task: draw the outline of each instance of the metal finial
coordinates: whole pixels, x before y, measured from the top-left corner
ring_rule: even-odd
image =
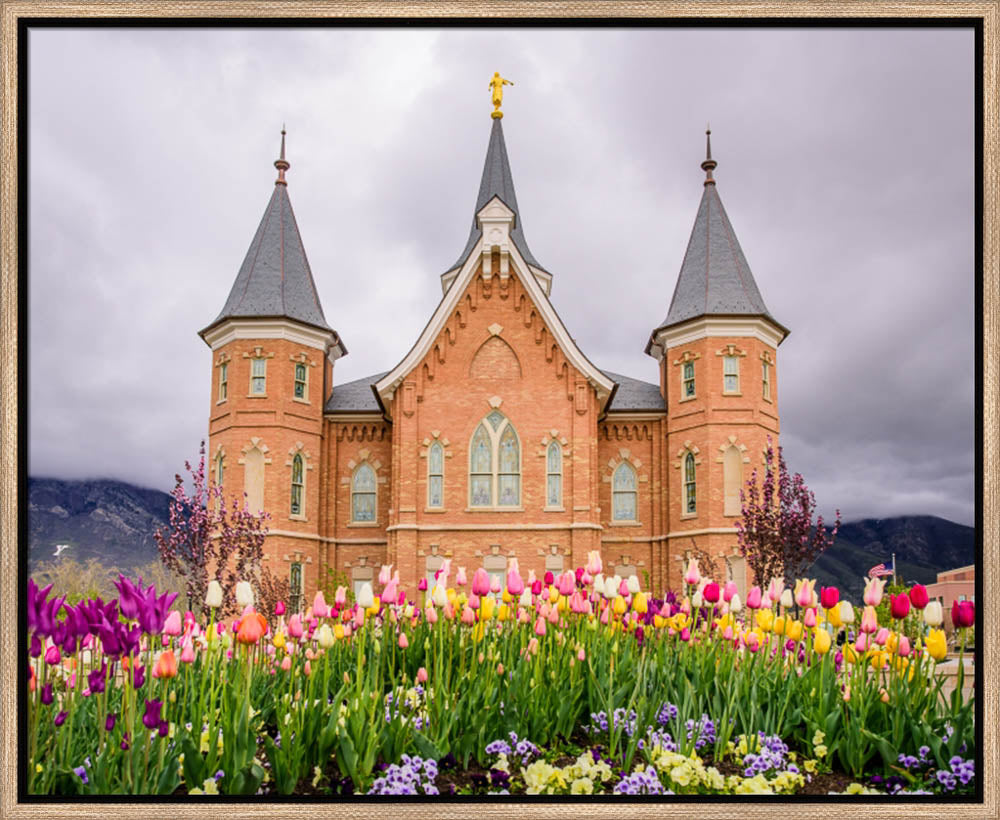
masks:
[[[275,161],[274,165],[278,170],[278,177],[275,184],[288,185],[285,177],[285,173],[290,167],[290,163],[288,163],[285,157],[285,140],[286,132],[284,122],[281,132],[281,140],[280,155],[279,159]]]
[[[706,127],[706,159],[701,163],[701,167],[706,173],[705,185],[715,184],[712,174],[713,169],[717,167],[716,161],[712,159],[711,152],[711,146],[710,137],[711,133],[710,126]]]
[[[489,87],[491,91],[491,98],[494,109],[490,116],[495,119],[499,119],[503,117],[503,113],[500,109],[502,104],[503,85],[513,85],[513,82],[501,77],[499,72],[495,72],[489,83]]]

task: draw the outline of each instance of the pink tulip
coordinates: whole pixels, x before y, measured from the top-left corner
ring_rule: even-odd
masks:
[[[750,632],[746,638],[746,645],[750,652],[755,653],[760,649],[760,640],[756,632]]]
[[[553,624],[557,624],[559,619],[559,613],[556,607],[552,607],[549,612],[547,616],[548,621]]]
[[[381,595],[381,601],[389,604],[397,598],[398,590],[398,580],[394,578],[388,582]]]
[[[182,643],[182,651],[180,657],[180,661],[184,663],[192,663],[195,658],[192,639],[188,636]]]
[[[447,588],[447,581],[451,568],[452,559],[448,558],[444,558],[441,566],[436,575],[437,581],[441,584],[442,588]]]
[[[697,585],[701,578],[701,574],[698,566],[698,562],[696,558],[691,558],[684,576],[684,583],[690,585]]]
[[[295,613],[289,618],[288,629],[288,636],[294,638],[301,638],[303,634],[302,617],[300,613]]]
[[[747,596],[746,606],[750,609],[755,610],[761,608],[762,598],[762,594],[759,586],[753,586]]]
[[[285,614],[286,608],[284,602],[279,600],[275,606],[275,616],[279,617]]]
[[[595,576],[601,573],[603,569],[603,562],[599,551],[595,550],[589,552],[588,561],[585,569],[588,574],[592,576]]]
[[[772,602],[776,602],[779,601],[784,590],[784,580],[775,576],[771,581],[768,588],[767,593]]]
[[[600,621],[602,625],[608,625],[610,621],[610,607],[605,607],[601,615]]]
[[[469,606],[465,606],[462,613],[461,618],[461,622],[466,625],[473,625],[475,622],[475,613]]]
[[[535,634],[539,636],[544,636],[546,633],[546,624],[545,619],[541,616],[539,616],[536,621],[534,628]]]
[[[685,642],[690,641],[691,635],[690,631],[688,627],[684,627],[680,634],[680,639]]]
[[[723,591],[723,600],[727,603],[729,603],[738,590],[737,584],[733,581],[728,581],[725,585]]]
[[[575,575],[569,571],[561,574],[556,582],[556,586],[560,594],[564,596],[568,596],[572,594],[575,588]]]
[[[472,594],[479,596],[483,596],[488,594],[490,590],[490,577],[484,568],[478,568],[473,575],[472,584]]]
[[[325,601],[322,589],[317,592],[313,602],[312,608],[314,616],[318,617],[327,617],[329,613],[329,608]]]
[[[428,623],[433,624],[437,623],[439,616],[438,616],[436,608],[432,606],[428,606],[425,610],[425,615]]]
[[[881,627],[876,634],[874,640],[876,644],[880,646],[884,646],[888,640],[889,632],[888,628],[884,627]]]
[[[516,557],[510,560],[510,566],[507,575],[507,590],[510,595],[516,597],[521,595],[524,590],[524,582],[518,570],[517,561]]]
[[[459,567],[457,572],[455,581],[457,586],[461,587],[467,585],[467,579],[465,567]]]
[[[405,649],[409,646],[408,641],[406,634],[404,632],[400,632],[398,640],[398,645],[400,649]]]
[[[50,645],[45,652],[45,662],[50,665],[56,665],[60,663],[61,659],[61,654],[57,645]]]
[[[627,597],[630,593],[626,579],[622,579],[619,584],[618,590],[618,594],[623,597]]]
[[[581,575],[580,582],[586,587],[591,586],[593,582],[594,576],[586,571]]]
[[[281,663],[281,669],[284,671],[288,671],[291,667],[291,657],[287,654],[283,659]]]
[[[354,623],[357,628],[361,628],[364,623],[364,610],[360,606],[356,606],[354,614]]]
[[[816,627],[817,622],[816,609],[811,607],[806,610],[803,620],[804,626],[808,628]]]
[[[392,564],[388,565],[382,565],[378,577],[378,583],[384,587],[390,581],[392,570]]]
[[[307,660],[304,665],[304,672],[305,676],[311,676],[311,661]]]
[[[502,588],[500,579],[494,576],[490,578],[490,592],[495,595],[500,593]]]
[[[182,621],[180,612],[177,610],[171,610],[168,614],[163,627],[162,631],[164,635],[177,636],[182,633]]]
[[[481,605],[480,597],[474,592],[469,596],[468,603],[468,607],[474,610],[478,610]]]
[[[728,641],[733,639],[734,635],[733,629],[731,625],[727,625],[723,633],[724,640]]]
[[[910,654],[911,648],[909,640],[907,636],[903,635],[899,639],[897,647],[897,652],[899,656],[906,657]]]
[[[869,637],[867,633],[861,632],[858,635],[854,645],[856,650],[860,653],[867,651],[869,644]]]
[[[865,604],[873,607],[877,607],[881,601],[883,596],[883,590],[886,582],[885,579],[874,578],[870,578],[866,581],[863,598]]]
[[[533,655],[537,655],[539,648],[539,643],[537,638],[533,636],[530,640],[527,646],[528,651]]]
[[[417,684],[424,684],[428,679],[428,675],[427,671],[425,667],[420,667],[417,672],[416,679]]]
[[[874,605],[869,605],[864,608],[860,625],[860,630],[864,633],[872,633],[878,631],[877,615],[875,611]]]

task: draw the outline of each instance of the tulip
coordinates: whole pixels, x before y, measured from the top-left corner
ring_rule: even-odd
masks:
[[[171,650],[167,650],[160,655],[156,662],[152,673],[154,678],[163,678],[168,679],[176,677],[178,670],[176,658]]]
[[[836,604],[826,611],[826,616],[829,623],[835,628],[839,628],[843,622],[841,616],[841,605]]]
[[[648,610],[648,604],[645,595],[641,592],[637,592],[633,601],[632,607],[634,611],[640,614],[645,614]]]
[[[803,618],[803,623],[805,627],[811,628],[815,627],[817,623],[816,612],[815,608],[811,607],[807,609]]]
[[[714,604],[718,602],[720,597],[720,589],[718,584],[714,582],[707,583],[702,591],[702,596],[705,602],[710,604]]]
[[[750,652],[755,653],[760,649],[760,636],[755,632],[752,631],[747,634],[745,641],[746,645]]]
[[[425,609],[425,617],[428,623],[432,625],[438,622],[439,618],[436,607],[434,606],[427,606]]]
[[[774,624],[775,618],[772,610],[763,608],[758,610],[755,616],[755,623],[760,629],[766,632],[771,631]]]
[[[307,677],[311,675],[311,661],[306,659],[303,669],[303,673]]]
[[[472,581],[472,594],[479,596],[485,596],[489,594],[490,590],[490,577],[484,568],[479,568],[474,573]]]
[[[374,597],[371,583],[366,581],[361,586],[358,592],[357,599],[358,606],[362,609],[368,609],[374,606]]]
[[[382,565],[378,577],[378,583],[383,587],[389,582],[392,572],[392,564],[388,565]]]
[[[829,610],[836,606],[840,599],[839,590],[835,587],[822,587],[820,593],[820,601],[821,605],[824,609]]]
[[[729,612],[736,613],[740,612],[743,606],[742,602],[738,593],[735,593],[729,602]]]
[[[50,645],[45,652],[45,662],[50,665],[58,665],[61,660],[61,654],[59,648],[54,645]]]
[[[494,598],[487,596],[481,600],[480,617],[483,620],[490,620],[494,614],[496,606],[496,602]]]
[[[222,605],[223,595],[223,591],[221,586],[217,580],[211,580],[208,585],[205,600],[205,604],[210,608],[217,608]]]
[[[680,633],[680,639],[685,642],[689,642],[691,637],[690,631],[688,627],[684,627]]]
[[[330,609],[325,600],[324,592],[320,589],[315,595],[312,606],[313,615],[318,618],[329,617]]]
[[[691,558],[684,575],[684,583],[690,585],[697,585],[701,578],[701,574],[699,568],[697,558]]]
[[[747,596],[746,606],[750,609],[756,610],[760,608],[762,603],[762,594],[759,586],[753,586]]]
[[[638,578],[634,573],[627,578],[627,589],[630,594],[634,595],[640,591],[640,583]]]
[[[867,633],[859,632],[856,640],[854,646],[858,653],[863,653],[869,648],[869,637]]]
[[[902,657],[906,657],[911,653],[911,648],[909,640],[907,636],[903,635],[898,639],[897,650],[897,654]]]
[[[241,609],[254,604],[254,596],[252,588],[248,581],[241,581],[236,584],[235,593],[237,604]]]
[[[704,604],[702,593],[700,591],[696,591],[692,599],[691,604],[693,608],[697,609],[701,608]]]
[[[60,711],[54,719],[54,725],[58,727],[62,725],[65,721],[68,715],[68,711]]]
[[[875,607],[879,605],[883,596],[883,590],[886,583],[886,579],[870,578],[866,581],[863,598],[865,604]]]
[[[816,581],[813,579],[799,579],[796,583],[794,594],[795,603],[802,607],[808,607],[812,604],[812,600],[814,595],[814,589]]]
[[[923,617],[924,621],[928,626],[935,627],[939,627],[943,622],[943,608],[940,601],[933,600],[928,602],[923,612]]]
[[[773,619],[773,623],[772,630],[774,634],[779,635],[784,634],[786,626],[786,617],[779,615]]]
[[[163,632],[164,636],[176,636],[182,633],[181,613],[177,610],[172,610],[168,615],[164,623]]]
[[[320,647],[327,649],[334,645],[335,639],[333,631],[329,625],[325,623],[319,628],[315,636],[315,637]]]
[[[399,648],[404,650],[408,647],[409,643],[405,632],[400,632],[398,640],[398,644]]]
[[[941,661],[946,657],[947,651],[947,644],[945,634],[941,629],[931,629],[925,640],[925,645],[929,654],[937,661]]]
[[[802,639],[803,633],[803,623],[798,620],[788,620],[785,626],[785,635],[795,642],[797,642]]]
[[[426,577],[422,577],[418,582],[418,591],[425,592],[428,588],[428,582]]]
[[[779,577],[775,577],[771,579],[768,587],[767,594],[771,601],[775,602],[779,601],[785,587],[783,579]]]
[[[465,606],[462,611],[461,620],[462,623],[468,625],[473,625],[475,622],[475,613],[469,606]]]
[[[786,610],[791,608],[794,604],[793,593],[791,589],[786,589],[781,593],[780,600],[781,606]]]
[[[182,644],[182,650],[180,660],[183,663],[191,663],[195,660],[195,656],[192,640],[188,637]]]
[[[162,707],[162,702],[158,700],[145,700],[145,710],[142,719],[143,725],[150,729],[154,729],[158,728],[161,719],[160,714]]]
[[[853,605],[847,601],[842,601],[840,605],[840,620],[843,625],[849,625],[855,623],[855,613]]]
[[[457,586],[465,586],[467,583],[467,579],[466,570],[464,566],[459,568],[457,572],[455,581]]]
[[[510,566],[508,570],[506,587],[511,596],[520,596],[525,590],[524,582],[518,570],[517,559],[513,557],[510,561]]]
[[[252,611],[248,614],[243,616],[240,620],[237,632],[237,641],[247,644],[253,643],[257,643],[261,637],[267,630],[267,622],[264,616]]]
[[[955,628],[966,628],[974,625],[975,621],[975,605],[974,601],[968,600],[954,602],[951,612],[952,623]]]
[[[288,629],[288,636],[294,638],[301,638],[303,633],[302,621],[302,617],[300,613],[295,613],[289,618]]]
[[[875,633],[878,629],[877,615],[874,606],[870,605],[864,608],[860,625],[860,630],[865,633]]]
[[[831,649],[832,640],[829,632],[821,628],[815,631],[813,643],[814,650],[820,655],[824,655]]]
[[[275,616],[279,617],[285,614],[286,610],[285,603],[279,599],[275,606]]]
[[[874,640],[875,643],[880,646],[885,646],[889,639],[890,633],[887,627],[881,627],[876,634]]]
[[[588,557],[588,562],[586,566],[586,572],[593,576],[595,576],[601,573],[603,568],[601,556],[599,551],[594,550],[589,552]]]
[[[923,610],[929,602],[929,598],[927,589],[924,585],[916,584],[909,592],[909,596],[912,606],[919,610]]]

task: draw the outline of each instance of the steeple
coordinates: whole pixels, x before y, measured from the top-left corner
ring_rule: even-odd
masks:
[[[528,264],[544,271],[529,249],[523,234],[519,212],[500,117],[493,117],[489,143],[468,241],[457,261],[447,270],[449,272],[461,267],[482,237],[482,229],[478,221],[477,213],[492,199],[497,196],[515,215],[510,235],[521,255]]]
[[[271,197],[223,309],[213,322],[199,333],[204,339],[206,333],[228,319],[265,318],[287,318],[335,335],[335,345],[340,345],[339,337],[326,322],[289,198],[285,174],[291,164],[285,159],[285,131],[283,127],[279,159],[274,164],[279,172]]]
[[[789,332],[769,314],[721,201],[712,172],[718,165],[711,155],[710,130],[707,130],[707,158],[700,164],[706,175],[703,194],[667,315],[654,332],[647,348],[649,353],[658,331],[703,316],[759,316],[767,319],[779,329],[783,338]]]

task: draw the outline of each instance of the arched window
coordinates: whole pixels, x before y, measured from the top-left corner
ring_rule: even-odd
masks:
[[[724,485],[724,515],[735,516],[741,514],[740,492],[742,481],[742,452],[734,445],[730,445],[725,451],[723,455]]]
[[[695,459],[693,453],[687,452],[684,462],[684,510],[685,514],[695,514],[696,508]]]
[[[435,441],[428,450],[428,486],[427,505],[431,508],[443,508],[443,468],[444,456],[443,447],[440,442]]]
[[[476,429],[470,442],[469,461],[470,488],[469,493],[470,507],[520,506],[520,447],[518,438],[513,426],[503,414],[495,410]]]
[[[547,484],[546,507],[562,507],[562,455],[561,448],[557,442],[553,441],[548,446],[546,460]]]
[[[355,471],[352,480],[351,490],[352,508],[352,522],[368,523],[376,521],[376,478],[375,473],[371,466],[363,462]]]
[[[303,489],[304,481],[303,460],[301,454],[296,454],[292,463],[291,492],[291,502],[290,509],[291,515],[303,515]]]
[[[224,469],[224,457],[221,451],[217,454],[215,464],[216,482],[216,486],[223,487]]]
[[[637,477],[635,469],[628,462],[624,462],[615,469],[612,484],[612,497],[613,520],[618,521],[637,521]]]
[[[290,567],[289,590],[289,610],[294,613],[300,611],[302,606],[303,590],[303,567],[301,562],[292,562]]]

